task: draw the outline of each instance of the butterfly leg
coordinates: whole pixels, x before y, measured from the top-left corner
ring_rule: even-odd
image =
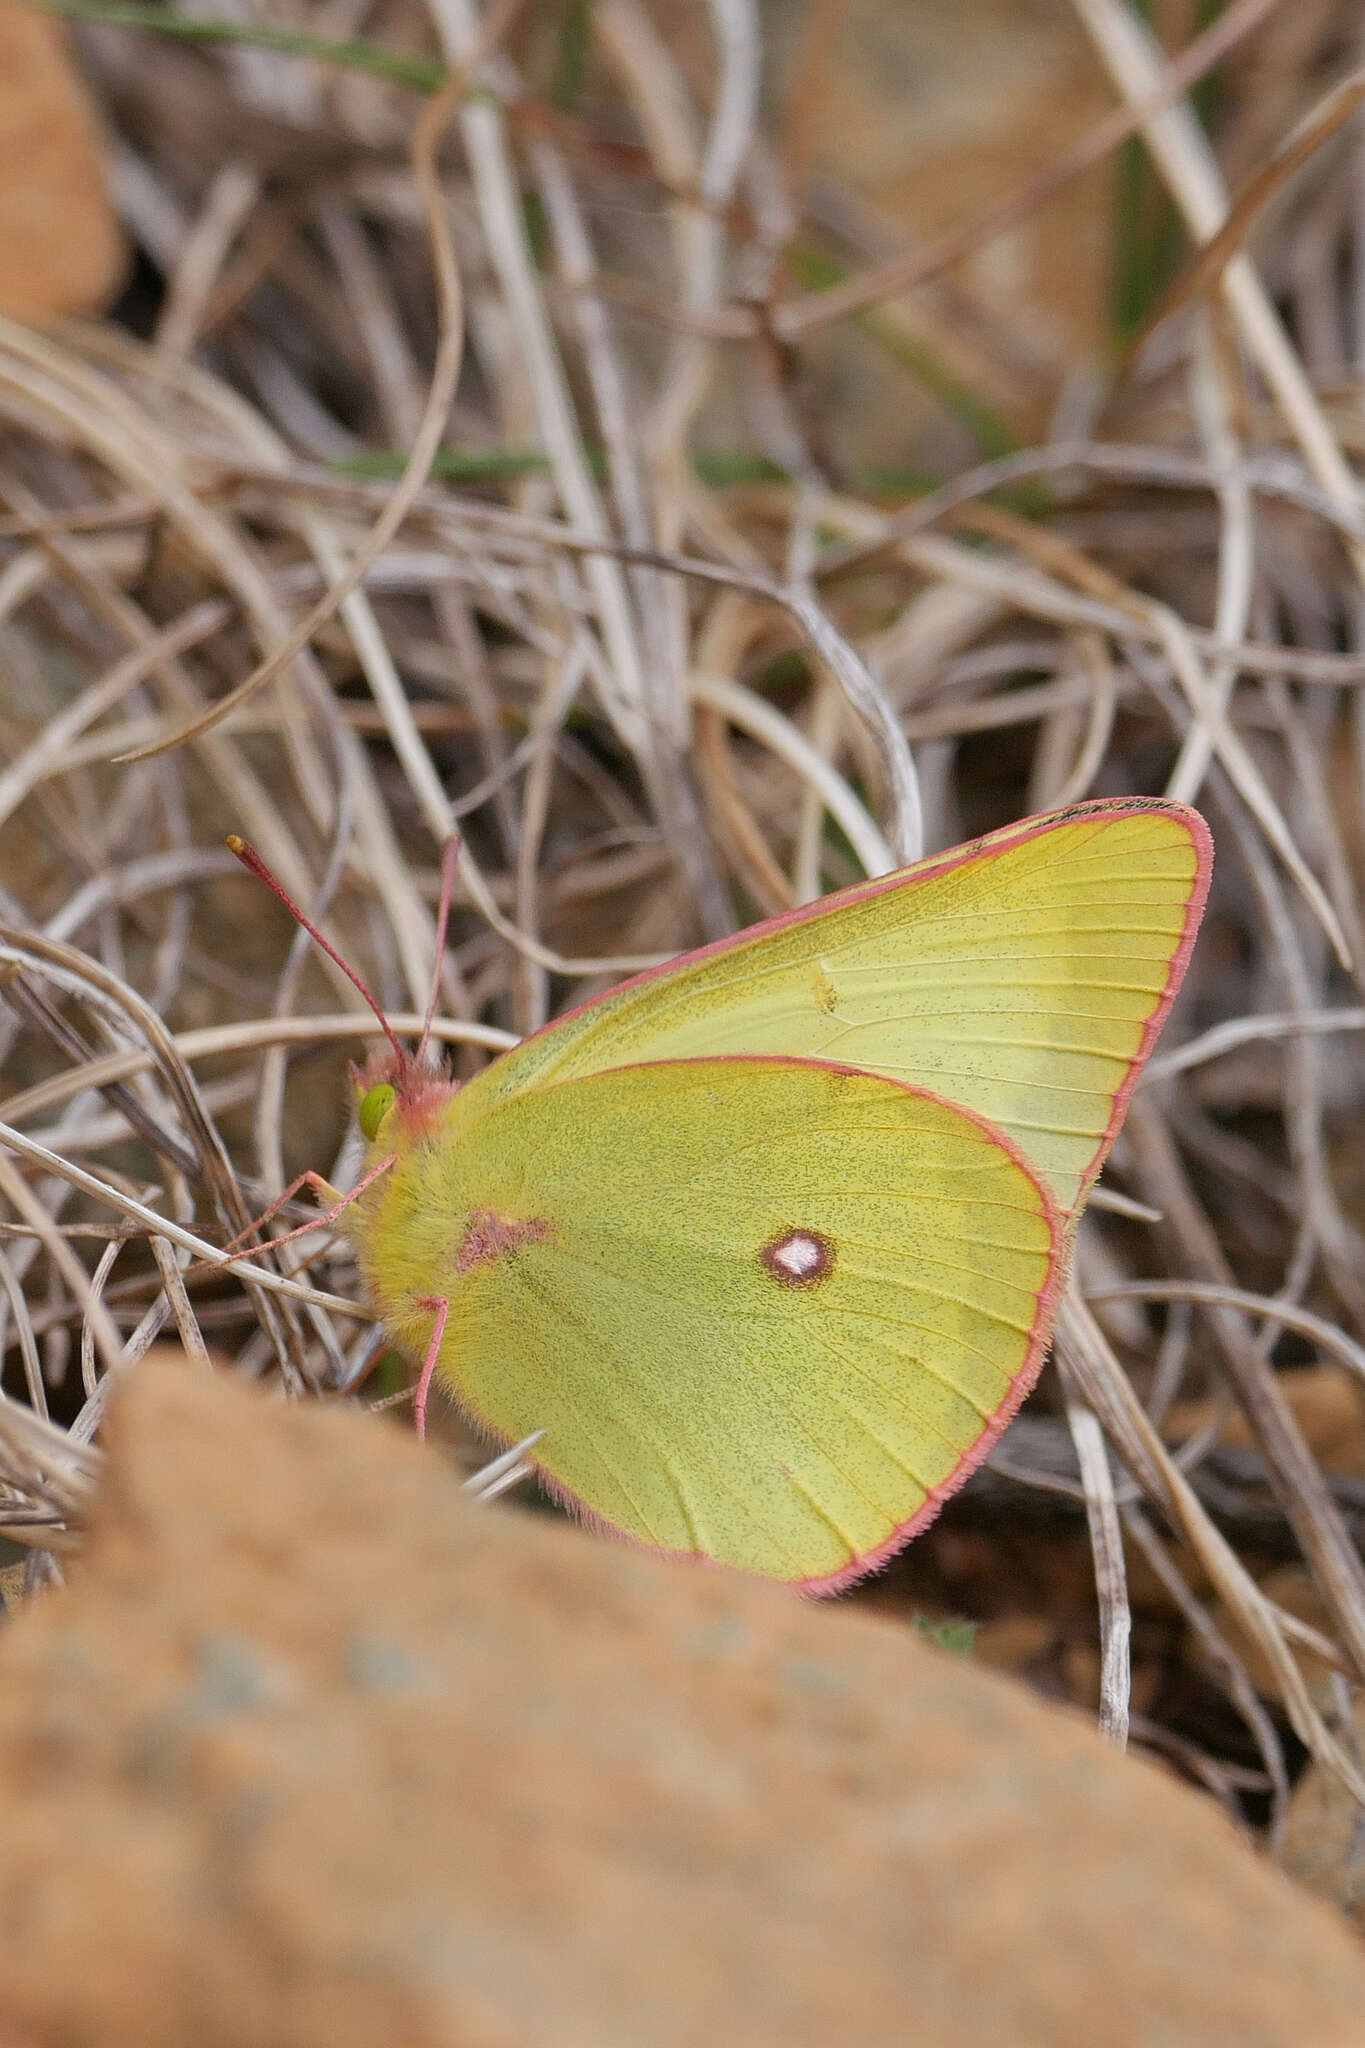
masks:
[[[372,1169],[349,1191],[341,1193],[311,1168],[297,1176],[281,1194],[222,1248],[225,1254],[231,1254],[295,1197],[306,1184],[323,1200],[329,1201],[331,1206],[316,1217],[270,1242],[273,1249],[330,1224],[383,1174],[396,1163],[396,1155],[391,1155]]]
[[[423,1299],[419,1305],[435,1314],[435,1323],[421,1370],[414,1399],[414,1411],[416,1434],[419,1440],[424,1440],[428,1394],[445,1333],[450,1305],[448,1296]]]

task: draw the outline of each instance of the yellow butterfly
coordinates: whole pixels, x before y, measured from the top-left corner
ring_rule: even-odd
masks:
[[[883,1562],[925,1525],[991,1448],[1035,1380],[1049,1344],[1075,1223],[1184,973],[1208,887],[1212,845],[1203,819],[1181,805],[1138,799],[1089,803],[1023,823],[767,922],[641,975],[554,1022],[461,1087],[391,1049],[356,1080],[370,1167],[350,1225],[371,1298],[393,1337],[433,1377],[492,1439],[508,1444],[543,1430],[534,1455],[548,1489],[587,1520],[669,1553],[712,1559],[822,1593],[839,1589]]]

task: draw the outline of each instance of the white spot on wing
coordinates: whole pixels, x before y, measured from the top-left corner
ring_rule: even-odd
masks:
[[[823,1248],[817,1240],[807,1234],[794,1233],[773,1248],[773,1261],[791,1278],[798,1281],[809,1277],[820,1269],[823,1259]]]
[[[792,1228],[759,1249],[759,1259],[770,1275],[782,1285],[792,1288],[805,1288],[817,1285],[832,1272],[835,1261],[834,1243],[820,1232],[807,1228]]]

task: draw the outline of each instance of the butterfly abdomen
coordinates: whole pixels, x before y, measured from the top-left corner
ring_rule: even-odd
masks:
[[[373,1144],[373,1153],[391,1152],[394,1164],[363,1200],[364,1226],[356,1235],[369,1299],[400,1345],[420,1364],[432,1330],[432,1300],[444,1299],[449,1305],[442,1365],[444,1378],[463,1347],[463,1328],[472,1303],[496,1273],[506,1277],[530,1247],[554,1245],[559,1234],[549,1218],[517,1197],[525,1162],[507,1159],[481,1142],[483,1122],[451,1094],[433,1124],[414,1133],[405,1119],[389,1119]]]

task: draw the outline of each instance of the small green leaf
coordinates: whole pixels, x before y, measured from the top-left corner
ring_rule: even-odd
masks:
[[[973,1653],[979,1625],[964,1618],[948,1618],[936,1621],[916,1611],[912,1617],[912,1628],[917,1635],[949,1654],[961,1658],[970,1658]]]

